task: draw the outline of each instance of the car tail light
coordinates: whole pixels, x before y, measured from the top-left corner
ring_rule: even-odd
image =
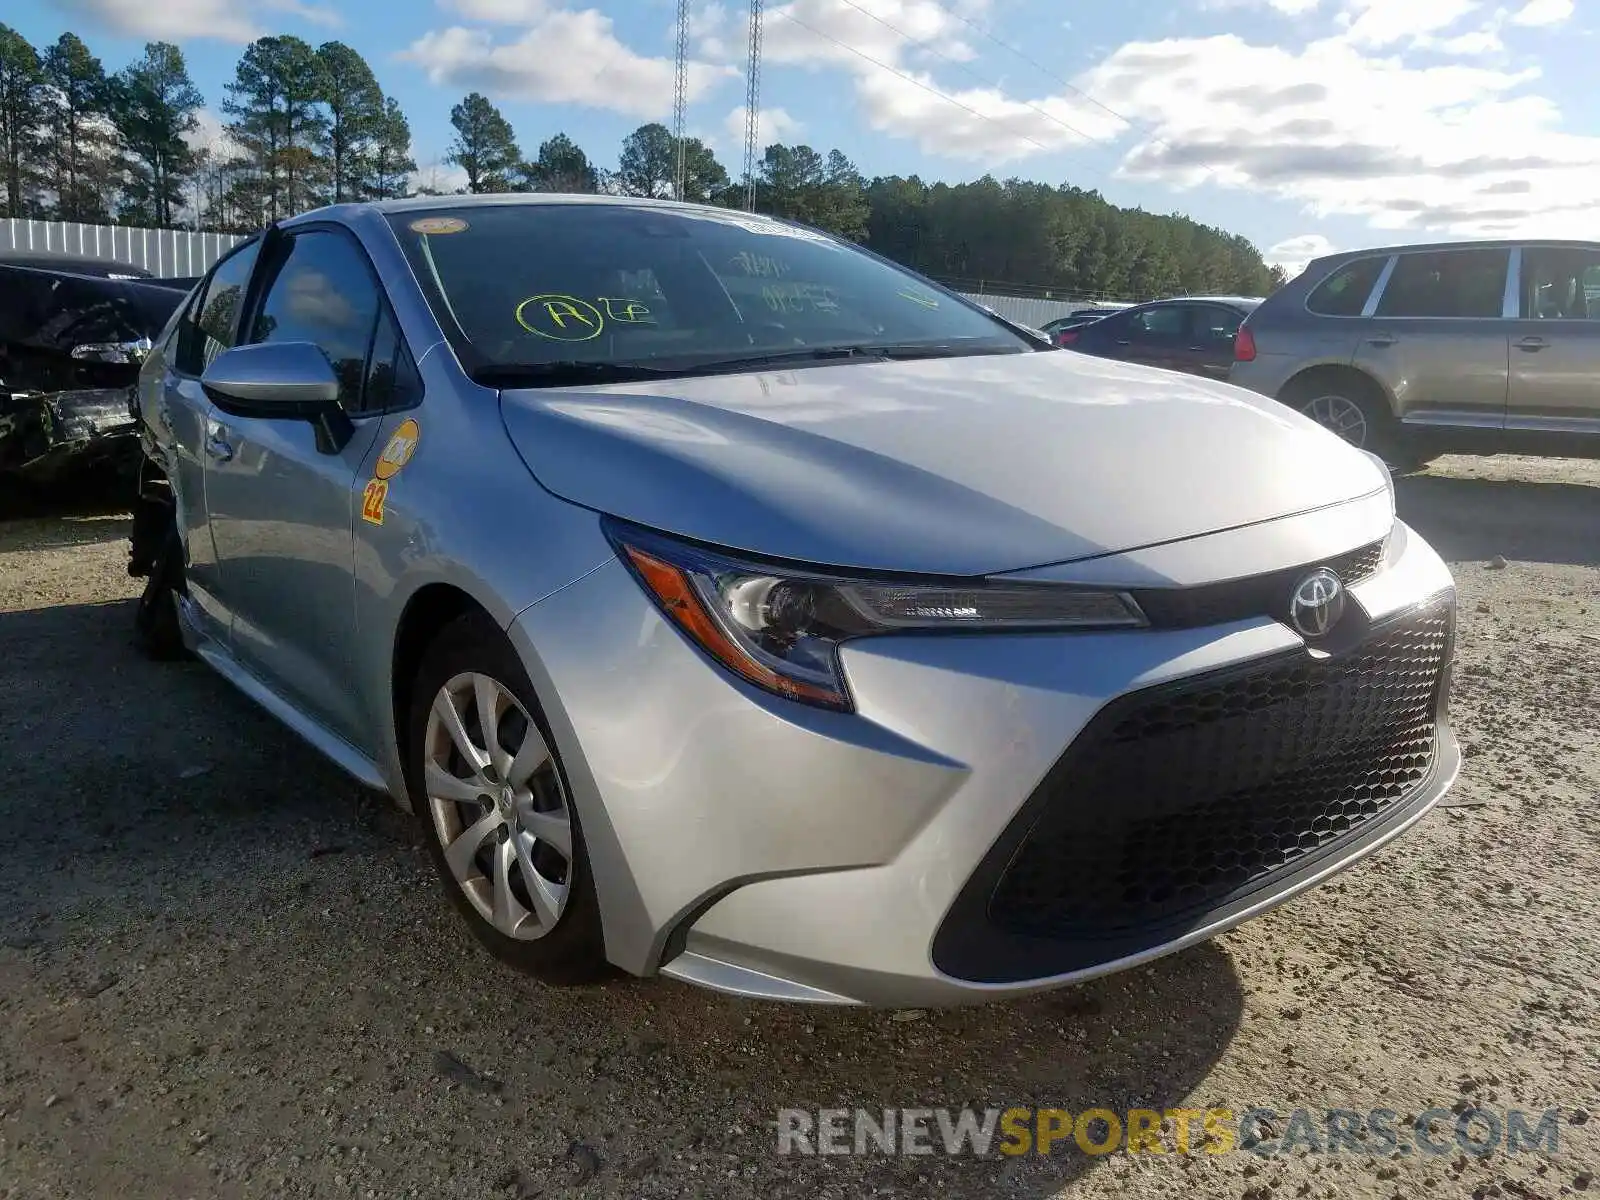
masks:
[[[1257,349],[1253,333],[1247,325],[1241,325],[1237,331],[1234,344],[1234,361],[1239,362],[1253,362],[1257,355]]]
[[[1077,330],[1062,330],[1056,336],[1057,346],[1066,346],[1076,342],[1078,339],[1079,335]]]

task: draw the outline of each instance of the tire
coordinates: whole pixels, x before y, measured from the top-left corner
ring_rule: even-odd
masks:
[[[1386,398],[1378,387],[1362,376],[1348,372],[1310,373],[1291,382],[1284,391],[1284,402],[1353,445],[1378,455],[1393,471],[1402,473],[1419,468],[1426,460],[1407,445]]]
[[[551,985],[588,983],[609,974],[595,886],[570,789],[541,707],[519,658],[501,631],[482,614],[470,613],[445,626],[425,652],[415,678],[406,731],[406,786],[427,847],[447,894],[477,940],[497,958]],[[482,719],[485,680],[492,691],[496,750],[488,755]],[[454,735],[440,708],[454,713],[460,728]],[[468,759],[458,737],[465,736],[475,757]]]
[[[177,596],[183,589],[183,563],[181,543],[175,525],[169,525],[160,552],[149,573],[136,610],[134,627],[136,643],[145,655],[155,661],[176,661],[189,657],[189,652],[183,641],[177,610]]]

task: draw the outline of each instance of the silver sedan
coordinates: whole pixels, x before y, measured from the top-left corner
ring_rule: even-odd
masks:
[[[1396,517],[1388,473],[1370,457],[1276,402],[1215,382],[1057,351],[921,277],[811,229],[735,211],[606,197],[429,198],[324,209],[275,226],[218,262],[174,319],[144,368],[139,402],[150,466],[134,537],[134,567],[149,576],[137,630],[154,656],[196,655],[354,776],[417,814],[449,897],[487,949],[553,983],[591,979],[611,966],[754,996],[833,1003],[942,1005],[1038,991],[1135,964],[1202,940],[1322,880],[1412,826],[1452,782],[1460,759],[1445,716],[1455,592],[1440,557]]]

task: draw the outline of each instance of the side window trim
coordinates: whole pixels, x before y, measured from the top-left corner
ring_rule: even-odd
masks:
[[[1361,311],[1360,317],[1369,319],[1375,316],[1379,304],[1400,259],[1400,255],[1396,253],[1389,255],[1373,286]]]
[[[1523,246],[1514,246],[1510,252],[1502,304],[1501,320],[1515,320],[1521,318],[1521,281],[1523,254]]]

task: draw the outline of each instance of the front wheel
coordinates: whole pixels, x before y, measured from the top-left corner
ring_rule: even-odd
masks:
[[[548,728],[522,664],[502,633],[482,616],[468,615],[449,625],[426,652],[415,682],[409,719],[407,776],[413,809],[425,828],[425,840],[451,901],[464,917],[475,937],[497,957],[552,984],[575,984],[601,977],[606,969],[597,898],[577,816]]]
[[[169,521],[147,575],[145,585],[137,606],[134,625],[137,644],[147,657],[159,661],[175,661],[189,656],[181,632],[177,608],[178,596],[183,588],[183,550],[176,526]]]

